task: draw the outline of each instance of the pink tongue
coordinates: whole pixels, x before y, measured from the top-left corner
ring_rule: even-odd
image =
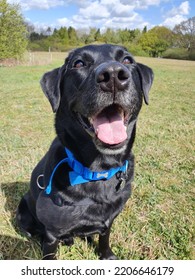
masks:
[[[93,125],[98,138],[103,142],[111,145],[118,144],[122,142],[127,139],[126,127],[125,127],[123,119],[120,114],[115,112],[114,114],[106,114],[100,113],[94,120]]]

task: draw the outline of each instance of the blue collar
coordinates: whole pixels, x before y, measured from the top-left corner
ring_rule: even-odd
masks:
[[[108,180],[113,177],[116,173],[121,172],[126,173],[126,172],[128,168],[128,161],[126,160],[123,166],[112,168],[109,170],[97,172],[92,171],[86,167],[83,166],[80,162],[76,160],[72,152],[66,148],[65,149],[67,156],[67,158],[62,159],[55,167],[50,177],[49,183],[47,187],[46,188],[46,194],[50,194],[51,193],[52,185],[52,181],[55,173],[59,166],[63,163],[68,163],[69,167],[74,171],[70,171],[69,174],[70,185],[72,186],[93,181],[106,180]]]

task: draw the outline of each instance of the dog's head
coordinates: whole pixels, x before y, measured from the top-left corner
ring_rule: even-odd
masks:
[[[124,149],[131,137],[132,131],[142,104],[143,97],[147,105],[148,103],[148,96],[153,80],[153,72],[149,67],[135,62],[134,58],[125,48],[118,46],[104,44],[106,45],[92,45],[77,49],[70,53],[63,66],[45,74],[41,80],[41,85],[43,90],[50,102],[54,112],[56,112],[56,129],[59,136],[64,145],[66,144],[66,139],[74,139],[74,133],[82,136],[92,140],[98,150],[107,154],[117,153]]]

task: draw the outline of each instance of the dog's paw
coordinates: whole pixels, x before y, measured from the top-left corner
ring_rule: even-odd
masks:
[[[20,230],[22,234],[28,238],[32,238],[33,237],[31,233],[30,232],[26,230],[21,227],[20,226]]]
[[[111,255],[106,256],[102,256],[101,255],[100,260],[118,260],[117,256],[113,254]]]
[[[44,256],[43,256],[42,260],[57,260],[56,254],[52,253],[48,254]]]
[[[72,246],[74,243],[74,239],[71,237],[67,238],[64,238],[62,242],[62,244],[68,246]]]
[[[101,252],[100,255],[100,260],[118,260],[117,256],[111,251],[111,249],[107,250],[105,252]]]

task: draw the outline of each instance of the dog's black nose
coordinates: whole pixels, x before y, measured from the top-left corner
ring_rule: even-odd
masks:
[[[114,92],[118,90],[124,90],[127,86],[129,82],[130,77],[130,73],[128,69],[122,64],[118,62],[111,62],[109,63],[102,63],[96,70],[96,71],[95,75],[96,81],[100,86],[103,91],[110,92]]]

